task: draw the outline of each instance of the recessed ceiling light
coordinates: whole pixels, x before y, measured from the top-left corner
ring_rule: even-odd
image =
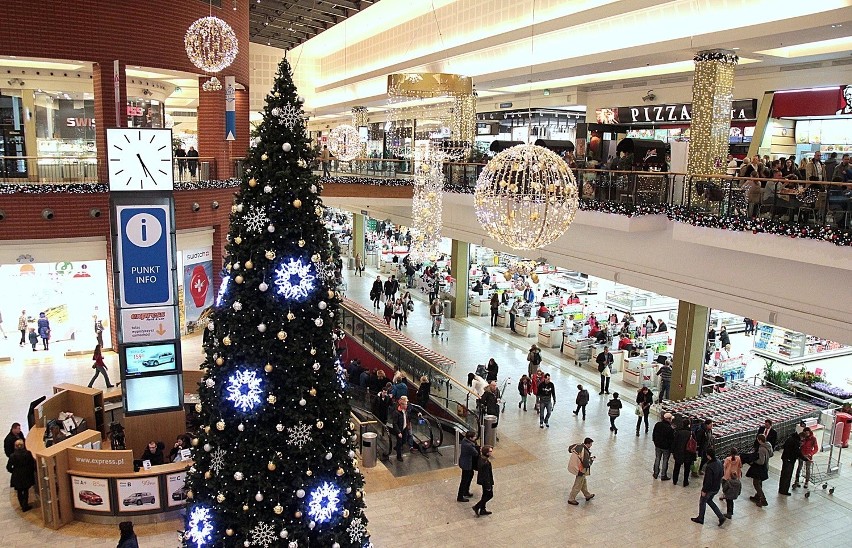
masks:
[[[741,50],[740,49],[739,47],[735,47],[731,49],[735,51]]]
[[[842,27],[842,24],[835,24],[831,25],[831,28],[838,28]]]

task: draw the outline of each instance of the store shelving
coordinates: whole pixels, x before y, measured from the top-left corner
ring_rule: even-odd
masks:
[[[757,355],[775,360],[786,365],[795,365],[828,358],[852,354],[852,347],[845,346],[835,342],[817,338],[798,332],[781,328],[767,324],[761,324],[757,328],[753,351]]]

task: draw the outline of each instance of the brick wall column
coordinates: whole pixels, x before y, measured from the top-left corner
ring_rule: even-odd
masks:
[[[198,129],[199,156],[203,158],[212,158],[215,163],[215,173],[211,164],[211,175],[219,179],[227,179],[233,175],[233,158],[245,157],[249,139],[249,98],[248,90],[237,90],[235,99],[237,136],[235,141],[225,141],[225,103],[224,90],[213,92],[205,92],[202,88],[199,94],[198,117],[197,125]],[[200,76],[199,81],[200,88],[209,78]],[[220,80],[224,80],[224,76],[219,76]]]
[[[126,127],[126,111],[127,95],[125,63],[119,61],[119,116],[116,118],[116,106],[114,74],[114,66],[112,62],[100,62],[93,65],[94,111],[94,117],[96,121],[96,147],[98,158],[98,177],[100,182],[108,183],[108,175],[106,137],[106,128]]]

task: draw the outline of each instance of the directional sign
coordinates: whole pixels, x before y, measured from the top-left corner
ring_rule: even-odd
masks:
[[[164,205],[141,205],[137,206],[117,206],[118,226],[118,255],[121,308],[129,308],[143,306],[173,304],[172,276],[171,227],[170,209]]]
[[[121,341],[125,344],[141,343],[172,340],[176,335],[176,324],[174,307],[165,307],[121,309]]]

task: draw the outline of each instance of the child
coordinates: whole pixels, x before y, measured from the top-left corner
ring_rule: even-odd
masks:
[[[532,391],[532,382],[527,375],[523,375],[519,381],[518,385],[518,389],[521,399],[519,403],[519,410],[523,405],[523,410],[527,411],[526,405],[527,401],[527,397]]]
[[[619,394],[615,391],[612,395],[612,399],[607,403],[608,410],[608,414],[610,421],[610,431],[617,435],[617,427],[615,426],[615,422],[616,418],[620,415],[620,410],[623,406],[622,402],[619,398]]]
[[[29,332],[28,338],[30,343],[32,346],[32,350],[34,351],[38,350],[36,348],[39,338],[34,327],[30,327]]]

